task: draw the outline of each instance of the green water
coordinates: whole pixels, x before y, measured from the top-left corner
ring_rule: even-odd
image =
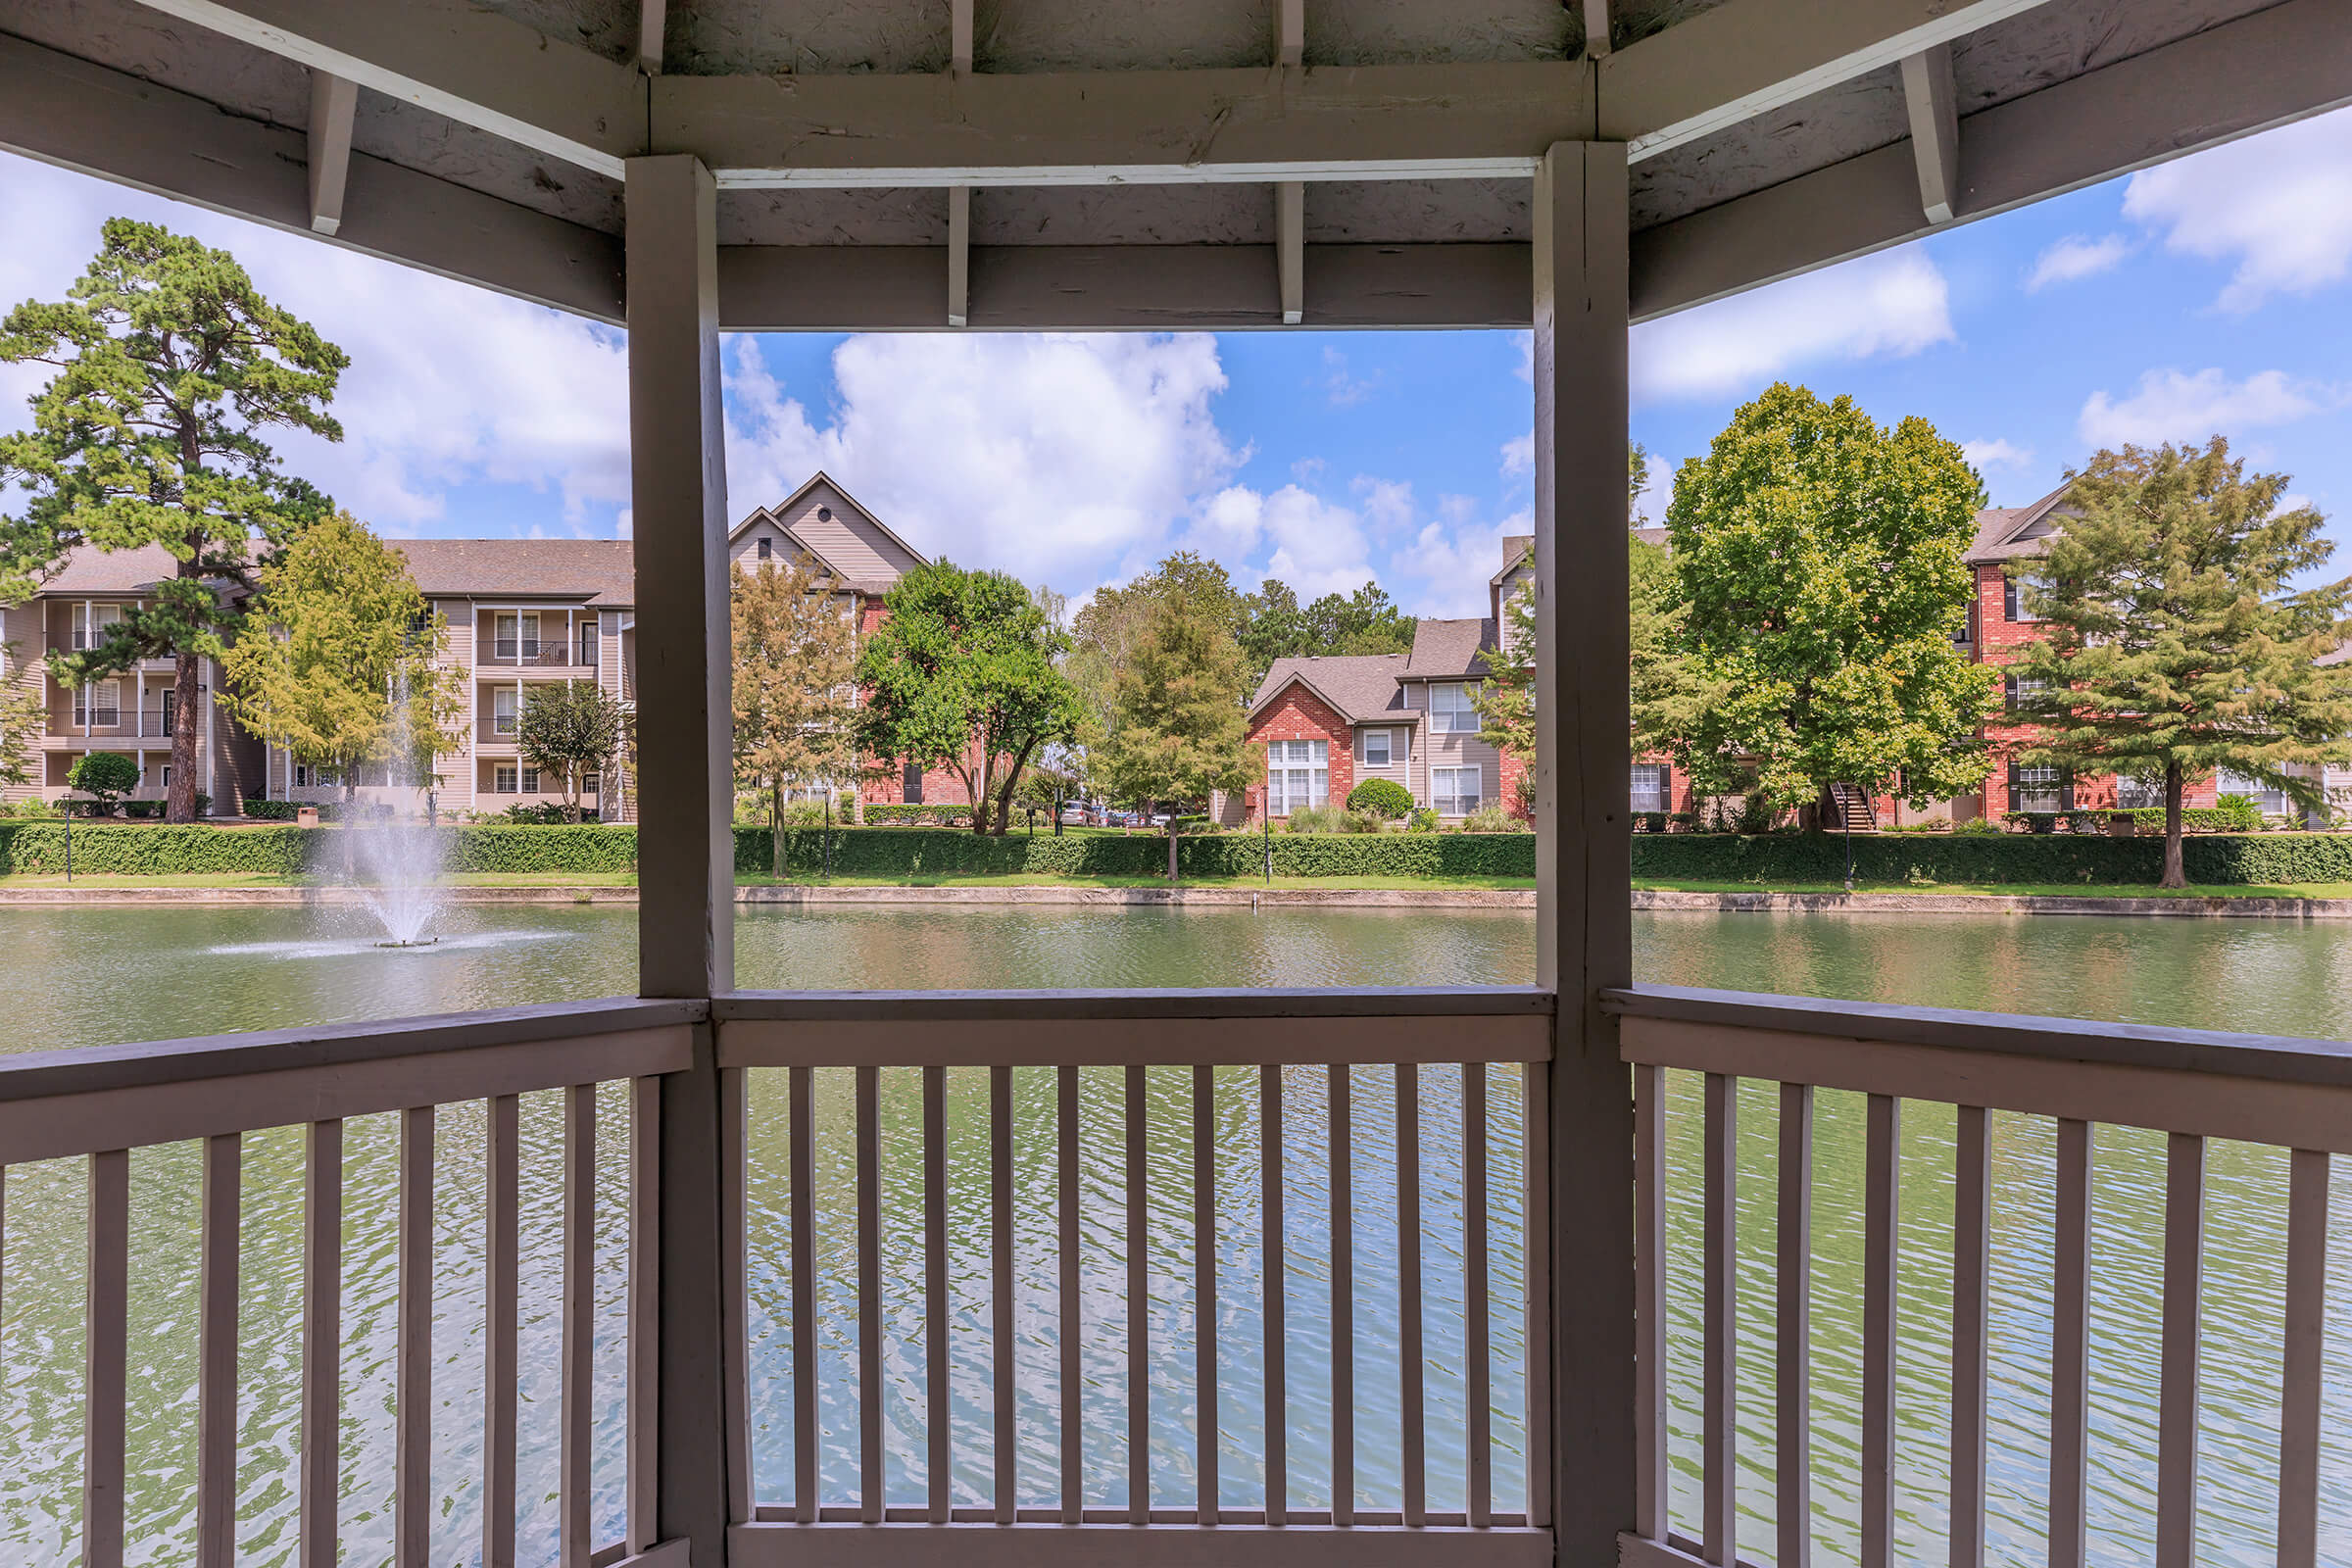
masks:
[[[347,910],[0,909],[0,1052],[626,993],[634,983],[634,910],[564,906],[457,910],[434,950],[382,953]],[[1672,915],[1637,918],[1637,971],[1644,980],[2328,1035],[2352,1018],[2352,929],[2266,922]],[[978,987],[1526,982],[1534,922],[1519,913],[872,907],[743,911],[738,967],[745,987]],[[0,1562],[61,1565],[75,1560],[83,1276],[80,1161],[9,1171],[0,1283]],[[2271,1557],[2284,1169],[2275,1150],[2213,1147],[2206,1263],[2202,1561],[2248,1565]],[[2095,1200],[2093,1560],[2144,1562],[2152,1531],[2162,1140],[2102,1129]],[[181,1562],[191,1547],[196,1158],[185,1145],[134,1152],[130,1520],[133,1562]],[[1996,1115],[1990,1528],[1994,1561],[2037,1560],[2046,1458],[2051,1127],[2038,1119]],[[291,1560],[301,1138],[284,1129],[248,1137],[241,1353],[241,1562]],[[1921,1104],[1906,1117],[1898,1499],[1905,1560],[1942,1560],[1950,1281],[1950,1111]],[[389,1117],[347,1129],[343,1560],[376,1564],[388,1556],[395,1148]],[[481,1358],[481,1114],[465,1104],[438,1117],[433,1562],[475,1561]],[[1850,1555],[1856,1510],[1862,1115],[1853,1096],[1819,1096],[1815,1303],[1815,1538],[1825,1561]],[[1191,1505],[1195,1440],[1190,1074],[1154,1069],[1149,1087],[1152,1491],[1159,1506]],[[1286,1074],[1285,1176],[1291,1501],[1329,1505],[1329,1249],[1325,1074]],[[1122,1099],[1116,1075],[1082,1079],[1082,1399],[1089,1504],[1126,1503]],[[1220,1071],[1215,1092],[1221,1495],[1233,1507],[1260,1502],[1257,1077]],[[1352,1074],[1359,1507],[1398,1505],[1394,1074]],[[1015,1368],[1022,1502],[1057,1502],[1059,1378],[1052,1074],[1015,1072]],[[919,1075],[882,1072],[886,1498],[912,1504],[925,1495]],[[986,1074],[954,1071],[947,1085],[956,1499],[984,1501],[991,1486]],[[816,1075],[819,1474],[826,1503],[857,1501],[858,1450],[850,1073]],[[788,1501],[793,1471],[783,1075],[755,1073],[749,1201],[754,1465],[762,1500]],[[1460,1506],[1462,1313],[1458,1072],[1420,1074],[1431,1507]],[[553,1554],[560,1111],[553,1096],[524,1097],[523,1558]],[[1740,1267],[1743,1558],[1770,1561],[1774,1093],[1751,1084],[1743,1095]],[[1672,1395],[1678,1528],[1696,1525],[1698,1085],[1677,1074],[1670,1101]],[[1517,1076],[1492,1068],[1496,1505],[1512,1508],[1523,1483],[1518,1364]],[[597,1515],[617,1534],[624,1097],[608,1089],[600,1115]],[[2329,1342],[2323,1557],[2352,1561],[2352,1360],[2339,1315]],[[2340,1226],[2332,1293],[2352,1296]]]

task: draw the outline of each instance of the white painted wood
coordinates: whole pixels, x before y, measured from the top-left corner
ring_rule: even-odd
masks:
[[[340,1365],[342,1272],[343,1122],[330,1119],[311,1123],[307,1129],[304,1222],[305,1226],[297,1560],[300,1568],[335,1568],[339,1553]]]
[[[1609,53],[1612,49],[1608,0],[1581,0],[1585,39],[1584,53],[1587,58],[1595,60]]]
[[[1861,1476],[1861,1526],[1859,1552],[1862,1568],[1893,1568],[1893,1468],[1897,1430],[1896,1370],[1901,1157],[1901,1102],[1890,1095],[1872,1094],[1866,1111],[1862,1417],[1859,1459]]]
[[[1328,1067],[1326,1119],[1329,1139],[1331,1275],[1329,1307],[1331,1369],[1332,1523],[1342,1526],[1352,1524],[1355,1505],[1354,1459],[1354,1393],[1352,1199],[1352,1100],[1349,1068],[1336,1064]]]
[[[2290,1152],[2280,1435],[2278,1558],[2280,1568],[2316,1568],[2320,1560],[2318,1511],[2328,1304],[2327,1291],[2330,1158],[2323,1152],[2300,1150]]]
[[[1276,0],[1276,65],[1287,68],[1296,68],[1303,65],[1304,21],[1304,0]]]
[[[1664,1069],[1643,1063],[1634,1067],[1636,1194],[1636,1395],[1634,1416],[1636,1458],[1636,1534],[1662,1541],[1668,1532],[1668,1417],[1666,1380],[1667,1327],[1664,1314],[1665,1178]]]
[[[317,69],[312,74],[311,111],[307,133],[310,228],[322,235],[335,235],[342,221],[352,150],[352,133],[357,101],[358,83]]]
[[[974,0],[950,0],[951,24],[951,40],[950,57],[951,71],[958,76],[969,75],[974,68]]]
[[[1738,1079],[1712,1072],[1705,1077],[1703,1237],[1702,1441],[1704,1558],[1713,1565],[1738,1564]]]
[[[199,1282],[197,1422],[197,1568],[232,1568],[236,1542],[238,1337],[241,1230],[241,1134],[218,1135],[206,1141],[201,1185],[201,1256]]]
[[[656,1544],[660,1376],[661,1126],[662,1079],[649,1076],[634,1079],[631,1086],[630,1221],[627,1246],[626,1531],[624,1544],[629,1554],[642,1555]]]
[[[2093,1145],[2091,1125],[2080,1119],[2059,1119],[2056,1129],[2055,1206],[2053,1232],[2052,1395],[2048,1542],[2051,1568],[2082,1568],[2086,1560],[2086,1495],[2089,1244],[2091,1231],[2090,1184]]]
[[[1466,1438],[1465,1474],[1465,1509],[1469,1525],[1482,1528],[1492,1523],[1492,1414],[1489,1243],[1487,1069],[1484,1064],[1465,1064],[1462,1069],[1462,1141],[1464,1171],[1464,1397]]]
[[[1707,1071],[1740,1070],[1826,1087],[2250,1141],[2338,1151],[2352,1149],[2352,1089],[2230,1076],[2210,1070],[2189,1071],[2032,1057],[1997,1052],[1798,1035],[1714,1024],[1629,1017],[1622,1022],[1626,1057]]]
[[[1282,323],[1295,326],[1303,320],[1304,281],[1303,182],[1286,181],[1275,185],[1276,243],[1279,302]]]
[[[994,1391],[993,1451],[996,1511],[999,1523],[1012,1524],[1017,1495],[1016,1370],[1014,1342],[1012,1067],[1000,1063],[990,1069],[991,1253],[991,1355]]]
[[[748,1084],[741,1070],[721,1069],[718,1074],[717,1220],[721,1395],[719,1414],[724,1426],[728,1521],[737,1524],[753,1517],[754,1504],[750,1436],[747,1235],[748,1123]]]
[[[949,234],[947,256],[947,325],[961,328],[969,323],[971,242],[970,214],[971,187],[959,185],[949,187]],[[958,5],[968,5],[969,0],[957,0]]]
[[[1988,1113],[1982,1107],[1963,1105],[1956,1109],[1953,1284],[1951,1345],[1952,1405],[1950,1441],[1950,1568],[1982,1568],[1984,1558],[1988,1353],[1988,1273],[1990,1247],[1990,1146]]]
[[[1004,1526],[977,1522],[937,1526],[921,1523],[798,1525],[760,1523],[736,1526],[729,1532],[729,1563],[738,1568],[869,1568],[878,1562],[908,1568],[1093,1568],[1113,1562],[1124,1568],[1551,1568],[1549,1532],[1525,1528],[1406,1527],[1365,1524],[1343,1528],[1296,1523],[1278,1527],[1228,1522],[1207,1537],[1188,1518],[1182,1523],[1073,1526],[1041,1522]]]
[[[856,1262],[858,1304],[859,1460],[859,1510],[862,1523],[880,1524],[884,1499],[882,1396],[883,1325],[881,1308],[878,1070],[873,1064],[855,1068],[856,1213]]]
[[[1553,1266],[1550,1171],[1549,1064],[1539,1062],[1523,1066],[1522,1127],[1525,1148],[1523,1179],[1524,1237],[1527,1281],[1523,1304],[1523,1376],[1526,1395],[1527,1468],[1525,1517],[1529,1525],[1549,1530],[1552,1517],[1552,1375],[1550,1331],[1555,1270]]]
[[[129,1202],[128,1151],[113,1150],[89,1155],[84,1404],[81,1501],[82,1562],[90,1568],[121,1568],[124,1560],[124,1498]]]
[[[1782,1084],[1780,1098],[1776,1294],[1777,1306],[1775,1461],[1777,1534],[1776,1568],[1809,1568],[1811,1557],[1811,1500],[1810,1384],[1811,1213],[1814,1117],[1813,1089],[1805,1084]]]
[[[949,1523],[952,1500],[951,1411],[945,1106],[945,1067],[927,1066],[921,1069],[924,1129],[925,1340],[927,1413],[927,1489],[931,1523]]]
[[[393,1561],[397,1568],[427,1568],[433,1496],[430,1480],[432,1421],[432,1369],[435,1112],[429,1105],[403,1110],[400,1117],[397,1232],[396,1419]]]
[[[1628,173],[1621,144],[1559,144],[1548,149],[1536,180],[1533,228],[1534,538],[1538,633],[1533,687],[1537,697],[1538,983],[1560,997],[1544,1119],[1549,1243],[1544,1351],[1551,1362],[1542,1481],[1553,1497],[1529,1515],[1552,1523],[1563,1561],[1602,1562],[1636,1508],[1634,1142],[1629,1077],[1618,1056],[1616,1021],[1598,1006],[1601,992],[1631,983],[1630,846],[1625,753],[1629,698],[1623,682],[1592,673],[1625,668],[1629,631],[1625,597],[1628,505],[1622,473],[1628,448]]]
[[[813,1102],[811,1069],[803,1065],[789,1068],[788,1137],[791,1162],[790,1191],[792,1327],[792,1358],[794,1396],[795,1469],[794,1511],[799,1524],[815,1523],[820,1500],[818,1495],[815,1348],[817,1336],[814,1302]]]
[[[638,646],[660,654],[637,662],[637,701],[640,991],[647,996],[710,997],[731,986],[733,960],[732,709],[725,466],[716,295],[715,189],[708,170],[688,156],[632,159],[626,186],[632,488]]]
[[[2197,1423],[2205,1139],[2174,1132],[2168,1136],[2165,1199],[2164,1273],[2158,1403],[2156,1568],[2192,1568],[2196,1560],[2196,1511],[2198,1485]]]
[[[588,1083],[569,1086],[564,1091],[560,1426],[559,1456],[559,1559],[564,1568],[586,1568],[595,1545],[591,1539],[595,1248],[596,1086]]]
[[[1422,1312],[1423,1294],[1420,1178],[1419,1069],[1407,1062],[1395,1068],[1399,1297],[1398,1311],[1399,1409],[1403,1521],[1417,1527],[1426,1521],[1425,1366]]]
[[[1215,1132],[1215,1068],[1196,1065],[1192,1074],[1193,1211],[1194,1216],[1196,1380],[1195,1461],[1198,1522],[1204,1527],[1217,1525],[1219,1517],[1219,1403],[1217,1396],[1217,1264]]]
[[[1283,1067],[1271,1064],[1259,1068],[1261,1334],[1260,1359],[1263,1375],[1262,1447],[1265,1482],[1264,1523],[1283,1524],[1288,1514],[1287,1278],[1287,1246],[1285,1238]]]
[[[662,69],[665,47],[666,0],[639,0],[639,25],[638,68],[648,75],[660,74]]]
[[[1085,1505],[1082,1347],[1083,1335],[1080,1219],[1083,1200],[1081,1162],[1080,1085],[1078,1068],[1066,1065],[1056,1068],[1056,1141],[1059,1288],[1058,1306],[1060,1436],[1060,1492],[1064,1523],[1082,1524]]]
[[[1923,214],[1931,225],[1949,223],[1959,211],[1960,174],[1959,166],[1960,131],[1949,43],[1942,43],[1901,60],[1900,72],[1919,180]]]
[[[493,1097],[486,1105],[486,1253],[483,1477],[483,1551],[486,1568],[515,1568],[519,1287],[519,1102],[514,1094]]]
[[[1128,1515],[1131,1524],[1148,1525],[1151,1518],[1149,1379],[1149,1316],[1150,1306],[1147,1098],[1146,1068],[1131,1064],[1124,1070],[1124,1102],[1126,1231],[1124,1242],[1127,1281]]]

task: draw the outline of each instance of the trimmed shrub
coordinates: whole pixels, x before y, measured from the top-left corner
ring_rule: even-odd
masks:
[[[297,802],[247,798],[242,803],[242,815],[257,821],[295,821],[300,809],[306,807],[316,809],[320,823],[338,820],[342,814],[341,802]]]
[[[1414,803],[1410,792],[1396,781],[1383,778],[1368,778],[1355,785],[1347,798],[1347,806],[1352,811],[1367,811],[1383,819],[1392,820],[1405,817],[1414,809]]]
[[[868,803],[863,808],[864,823],[869,826],[929,824],[957,826],[969,829],[972,818],[972,808],[967,805]]]
[[[1460,827],[1463,832],[1473,834],[1533,833],[1532,825],[1496,803],[1491,803],[1477,808],[1464,817]]]
[[[1348,831],[1346,811],[1341,807],[1328,806],[1297,808],[1288,815],[1285,831],[1291,834],[1340,834]]]
[[[2226,796],[2214,808],[2182,808],[2183,833],[2253,833],[2262,828],[2262,814],[2253,802],[2242,796]],[[2165,825],[2165,810],[2161,808],[2137,808],[2119,813],[2131,816],[2137,832],[2163,832]]]
[[[1855,874],[1870,881],[2008,884],[2155,884],[2161,880],[2163,844],[2157,837],[2119,839],[2093,834],[2011,835],[1966,826],[1950,835],[1857,836],[1852,843]],[[1836,882],[1843,875],[1845,846],[1841,835],[1811,834],[1790,836],[1642,835],[1633,841],[1634,875],[1644,879],[1773,884]],[[2189,882],[2207,885],[2352,882],[2352,835],[2279,833],[2198,837],[2183,843],[2184,869]]]
[[[1388,834],[1212,834],[1178,838],[1179,875],[1189,878],[1248,877],[1262,873],[1270,847],[1275,875],[1309,877],[1534,877],[1533,835]],[[1156,877],[1165,874],[1167,842],[1163,836],[1071,835],[1010,835],[1001,838],[869,827],[835,830],[832,836],[833,872],[847,876],[908,877],[999,875]],[[815,875],[823,868],[823,830],[787,830],[786,864],[793,875]],[[770,863],[766,829],[737,829],[737,871],[763,873]]]

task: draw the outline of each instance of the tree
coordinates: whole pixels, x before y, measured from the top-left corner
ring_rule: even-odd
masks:
[[[781,879],[785,866],[784,816],[787,793],[794,784],[830,786],[856,773],[854,681],[857,653],[855,603],[804,553],[783,568],[771,560],[749,572],[739,564],[732,568],[733,743],[737,779],[767,792],[771,836],[771,873]]]
[[[517,720],[517,749],[524,761],[541,770],[557,774],[563,781],[566,818],[574,823],[581,819],[580,798],[585,774],[598,773],[601,789],[623,746],[627,715],[617,700],[592,681],[566,681],[539,685],[529,689]]]
[[[77,547],[114,552],[160,544],[178,564],[145,607],[127,611],[98,648],[52,657],[58,678],[75,684],[121,672],[145,658],[175,660],[174,704],[180,715],[198,712],[200,659],[220,657],[244,625],[254,570],[329,512],[329,502],[309,483],[282,473],[262,432],[281,426],[339,441],[342,429],[325,412],[348,358],[308,324],[264,299],[232,256],[158,226],[117,218],[104,223],[102,248],[63,303],[23,303],[0,320],[0,363],[47,365],[57,371],[32,401],[33,428],[0,439],[0,477],[30,492],[23,516],[0,520],[0,603],[23,599]],[[172,734],[169,820],[194,819],[197,724],[183,721]]]
[[[943,562],[917,567],[902,576],[885,597],[886,617],[858,654],[856,678],[867,697],[858,711],[858,742],[868,756],[950,769],[962,781],[973,808],[974,832],[1003,834],[1023,769],[1042,747],[1073,738],[1082,716],[1078,694],[1057,663],[1069,643],[1024,585],[1006,573],[969,570]]]
[[[2081,515],[2065,515],[2043,558],[2012,564],[2027,607],[2045,632],[2007,668],[2016,681],[2013,712],[2041,731],[2022,760],[2077,772],[2112,772],[2163,782],[2166,815],[2163,886],[2182,887],[2181,798],[2186,781],[2223,765],[2257,778],[2306,807],[2324,807],[2319,784],[2298,767],[2352,759],[2352,665],[2316,662],[2352,636],[2342,619],[2352,597],[2352,579],[2291,587],[2332,556],[2320,514],[2308,505],[2278,513],[2288,475],[2248,474],[2217,435],[2204,447],[2100,451],[2072,480],[2068,501]]]
[[[257,591],[243,612],[244,633],[224,651],[222,703],[246,728],[310,766],[340,768],[349,799],[364,764],[384,762],[416,787],[432,789],[440,757],[465,750],[466,672],[446,662],[446,628],[425,605],[402,555],[346,513],[339,512],[304,530],[256,571]]]
[[[1264,749],[1247,741],[1244,655],[1230,624],[1213,599],[1177,586],[1159,598],[1116,688],[1116,719],[1106,748],[1105,770],[1114,793],[1136,801],[1205,802],[1214,791],[1242,789],[1264,775]],[[1176,809],[1170,809],[1169,878],[1176,878]]]
[[[140,778],[140,769],[132,758],[119,753],[91,752],[83,755],[73,763],[67,775],[68,788],[93,797],[92,815],[112,815],[119,798],[136,789]]]
[[[1301,608],[1293,589],[1278,579],[1269,578],[1252,594],[1240,600],[1241,620],[1237,631],[1246,656],[1248,683],[1254,690],[1276,659],[1320,655],[1373,655],[1409,652],[1417,623],[1415,618],[1404,614],[1376,583],[1363,584],[1348,597],[1332,592]]]
[[[1693,703],[1668,749],[1701,786],[1717,794],[1752,783],[1778,806],[1810,806],[1837,783],[1896,795],[1919,806],[1982,782],[1985,751],[1978,729],[1993,707],[1994,673],[1964,659],[1951,640],[1952,624],[1971,588],[1962,553],[1973,537],[1975,482],[1958,448],[1917,416],[1882,429],[1845,396],[1826,404],[1804,389],[1779,383],[1738,411],[1705,456],[1683,465],[1666,517],[1683,620],[1670,639],[1703,703]]]
[[[23,786],[34,782],[35,776],[31,759],[38,755],[37,743],[46,730],[47,707],[40,687],[22,678],[24,667],[20,661],[17,643],[0,643],[0,674],[8,677],[5,686],[0,686],[0,786]]]

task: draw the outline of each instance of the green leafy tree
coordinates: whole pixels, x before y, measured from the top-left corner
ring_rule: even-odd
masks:
[[[1374,655],[1409,652],[1418,621],[1403,613],[1375,582],[1361,585],[1351,595],[1328,594],[1301,608],[1293,589],[1271,577],[1239,602],[1240,619],[1237,632],[1246,657],[1249,685],[1254,689],[1276,659],[1320,655]]]
[[[1753,785],[1778,806],[1810,806],[1836,782],[1900,797],[1918,806],[1977,785],[1984,778],[1985,750],[1978,729],[1994,705],[1995,674],[1962,658],[1949,633],[1971,585],[1962,555],[1973,536],[1976,483],[1957,447],[1916,416],[1883,429],[1845,396],[1829,403],[1783,382],[1739,410],[1704,458],[1690,459],[1679,471],[1666,521],[1683,618],[1671,641],[1687,663],[1681,675],[1705,695],[1668,740],[1675,759],[1711,794]]]
[[[119,753],[90,752],[77,759],[69,769],[66,781],[72,790],[92,797],[91,815],[112,815],[120,798],[135,790],[140,780],[140,769],[132,758]]]
[[[430,612],[401,554],[346,513],[340,512],[306,528],[256,572],[257,591],[243,610],[244,633],[223,653],[223,704],[246,728],[307,765],[340,769],[349,799],[363,765],[382,762],[420,788],[432,789],[440,757],[464,751],[465,672],[446,662],[446,627]]]
[[[586,774],[597,773],[602,788],[624,745],[628,717],[617,699],[591,681],[567,681],[541,684],[529,689],[517,719],[517,750],[524,760],[541,771],[554,773],[563,781],[566,820],[581,820],[581,795]]]
[[[786,796],[794,785],[827,787],[855,775],[857,768],[854,693],[857,636],[854,602],[804,553],[786,566],[764,561],[755,572],[735,564],[732,577],[733,744],[738,783],[763,789],[768,799],[773,876],[784,876]]]
[[[148,658],[173,658],[176,711],[198,712],[200,660],[221,657],[243,627],[255,570],[331,509],[308,482],[282,473],[263,432],[281,426],[339,441],[342,429],[325,412],[348,358],[308,324],[264,299],[232,256],[158,226],[117,218],[104,223],[102,248],[63,302],[21,304],[0,320],[0,363],[46,365],[57,372],[32,400],[33,427],[0,439],[0,477],[30,492],[23,515],[0,520],[0,603],[24,599],[78,547],[114,552],[161,545],[177,564],[145,607],[128,610],[97,648],[52,658],[59,679],[78,683],[120,672]],[[167,817],[180,823],[195,817],[197,723],[175,727]]]
[[[2253,474],[2218,435],[2204,447],[2102,450],[2072,479],[2071,508],[2043,557],[2012,564],[2026,604],[2045,634],[2006,669],[2018,682],[2012,712],[2040,729],[2023,760],[2082,773],[2111,772],[2162,782],[2166,812],[2164,886],[2181,887],[2181,801],[2185,782],[2222,766],[2253,776],[2308,808],[2324,808],[2319,782],[2301,769],[2352,758],[2352,665],[2316,662],[2346,641],[2352,578],[2293,587],[2333,554],[2316,509],[2277,510],[2289,476]]]
[[[859,743],[869,757],[948,769],[961,781],[973,806],[974,832],[1003,834],[1022,772],[1042,748],[1074,738],[1083,715],[1078,693],[1059,665],[1068,642],[1025,585],[1006,573],[963,569],[943,562],[917,567],[901,577],[884,598],[888,615],[858,653],[857,680],[867,695],[858,714]]]
[[[1264,775],[1264,748],[1247,741],[1244,655],[1221,605],[1180,587],[1160,596],[1116,685],[1117,717],[1105,751],[1105,773],[1112,792],[1124,800],[1169,802],[1169,878],[1176,878],[1177,803],[1205,803],[1212,792],[1242,789]]]

